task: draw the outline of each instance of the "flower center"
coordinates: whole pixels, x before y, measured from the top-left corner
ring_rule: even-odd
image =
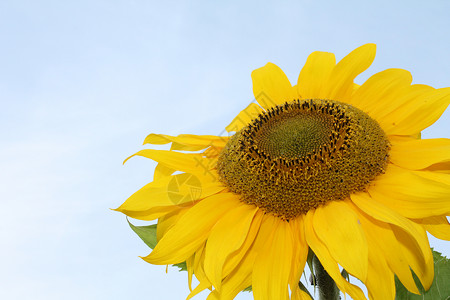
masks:
[[[298,100],[274,107],[262,113],[248,125],[232,136],[219,156],[217,167],[220,180],[232,191],[240,195],[243,202],[256,205],[267,212],[287,220],[296,217],[329,201],[346,199],[351,193],[364,190],[375,177],[384,172],[388,161],[389,143],[379,124],[362,111],[348,104],[330,100],[309,99]]]

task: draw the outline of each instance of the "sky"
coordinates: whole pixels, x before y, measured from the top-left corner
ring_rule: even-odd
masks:
[[[325,1],[321,0],[281,1],[180,1],[118,0],[40,1],[4,0],[0,3],[0,197],[0,299],[184,299],[188,293],[186,274],[170,267],[167,275],[164,266],[149,265],[138,257],[149,254],[147,246],[130,230],[123,215],[108,209],[117,207],[132,193],[151,180],[155,163],[138,157],[122,165],[124,158],[142,149],[144,137],[150,133],[181,134],[220,134],[231,119],[253,99],[250,72],[270,61],[279,65],[294,83],[309,53],[316,50],[334,52],[339,59],[357,47],[368,42],[377,44],[377,56],[372,66],[355,81],[361,83],[371,75],[387,68],[401,68],[411,71],[415,83],[427,84],[437,88],[450,86],[450,29],[450,1]],[[424,131],[423,138],[450,137],[450,110],[432,127]],[[450,243],[430,238],[431,246],[449,256]],[[238,299],[251,299],[251,294],[239,294]],[[207,292],[193,299],[206,299]]]

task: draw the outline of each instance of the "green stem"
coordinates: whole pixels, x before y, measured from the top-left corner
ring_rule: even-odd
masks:
[[[339,290],[333,280],[328,274],[316,256],[314,255],[313,261],[314,271],[316,279],[316,285],[318,286],[319,294],[319,300],[339,300],[340,298],[339,294],[340,294]]]

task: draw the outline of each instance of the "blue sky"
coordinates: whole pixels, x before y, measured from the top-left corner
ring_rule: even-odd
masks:
[[[123,216],[108,209],[119,206],[128,196],[150,180],[154,162],[137,158],[122,166],[123,159],[142,148],[141,143],[148,133],[168,133],[219,134],[232,118],[253,99],[250,72],[270,61],[279,65],[294,83],[309,53],[316,50],[334,52],[339,59],[356,47],[368,42],[378,44],[377,56],[373,66],[356,80],[361,83],[373,73],[392,67],[408,69],[413,74],[414,82],[439,87],[450,86],[449,1],[281,1],[277,2],[257,1],[101,1],[39,1],[5,0],[0,2],[0,147],[0,192],[2,207],[0,211],[0,299],[184,299],[187,294],[186,274],[171,268],[166,276],[165,267],[148,265],[137,257],[148,254],[147,247],[131,232]],[[450,114],[448,110],[438,122],[424,132],[423,138],[450,137]],[[450,256],[450,242],[431,240],[432,246]],[[250,294],[242,294],[237,299],[250,299]],[[205,299],[206,293],[196,298]]]

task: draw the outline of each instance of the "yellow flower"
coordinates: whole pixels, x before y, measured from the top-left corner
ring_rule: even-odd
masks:
[[[208,299],[231,299],[251,284],[255,299],[310,299],[297,285],[303,271],[309,247],[341,290],[355,299],[365,299],[363,292],[340,275],[339,265],[367,286],[370,299],[395,299],[394,273],[410,292],[419,293],[411,274],[411,268],[427,290],[434,277],[432,257],[426,231],[438,238],[450,240],[450,227],[446,218],[450,213],[450,139],[420,139],[420,132],[435,122],[450,103],[450,88],[437,89],[424,85],[411,85],[412,78],[409,72],[401,69],[389,69],[375,74],[360,86],[354,83],[355,77],[369,67],[375,56],[375,44],[366,44],[353,51],[336,64],[333,53],[315,52],[310,55],[300,73],[297,84],[293,86],[279,67],[271,63],[252,72],[253,90],[257,102],[249,104],[226,128],[231,137],[186,135],[173,136],[150,134],[144,142],[148,144],[172,144],[170,151],[145,149],[134,154],[158,161],[153,181],[134,194],[117,210],[133,218],[144,220],[158,220],[156,248],[143,260],[153,264],[174,264],[186,261],[190,288],[193,274],[200,282],[188,298],[207,288],[213,289]]]

